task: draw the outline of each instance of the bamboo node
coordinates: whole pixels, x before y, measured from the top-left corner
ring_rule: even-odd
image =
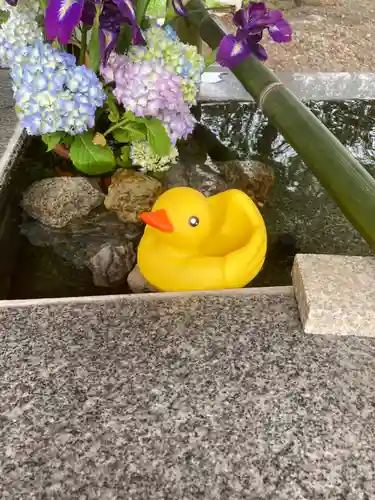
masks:
[[[260,95],[258,104],[259,108],[263,111],[263,107],[265,102],[266,97],[275,89],[280,88],[285,86],[282,82],[275,82],[268,85],[268,86],[264,88]]]

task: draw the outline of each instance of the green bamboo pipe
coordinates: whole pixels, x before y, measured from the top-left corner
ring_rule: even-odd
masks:
[[[282,134],[307,165],[337,204],[347,218],[375,252],[375,180],[328,129],[320,121],[292,92],[285,88],[271,70],[253,56],[249,56],[246,60],[234,68],[232,72],[257,102],[261,101],[261,108],[270,121]],[[226,32],[217,19],[211,16],[202,0],[191,0],[187,5],[189,21],[200,30],[201,37],[212,49],[216,49]]]

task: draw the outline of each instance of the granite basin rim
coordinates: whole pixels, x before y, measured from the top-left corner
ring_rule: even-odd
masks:
[[[294,296],[293,286],[271,286],[269,287],[244,288],[238,289],[210,290],[182,292],[165,292],[143,293],[115,294],[87,296],[44,298],[0,300],[0,310],[6,308],[11,308],[35,306],[44,306],[62,304],[68,304],[75,305],[86,304],[95,302],[101,303],[125,300],[134,301],[152,301],[169,300],[181,297],[184,298],[198,296],[258,296],[271,295]]]

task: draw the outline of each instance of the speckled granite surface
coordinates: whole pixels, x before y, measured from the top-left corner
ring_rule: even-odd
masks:
[[[18,122],[14,109],[13,94],[11,86],[11,82],[7,70],[0,69],[0,145],[0,157],[3,155],[13,135]]]
[[[354,337],[307,336],[302,332],[295,300],[290,294],[209,296],[160,299],[153,295],[146,298],[99,301],[87,304],[0,309],[0,472],[0,499],[125,499],[134,500],[260,499],[281,500],[306,499],[355,500],[375,498],[375,409],[375,340]]]
[[[306,333],[315,334],[326,334],[357,335],[375,337],[375,259],[371,257],[328,255],[298,254],[295,259],[293,270],[293,282],[303,325]]]

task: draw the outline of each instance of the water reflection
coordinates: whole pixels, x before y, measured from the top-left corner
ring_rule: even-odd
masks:
[[[258,284],[284,284],[291,281],[289,277],[293,254],[297,250],[307,253],[324,253],[354,255],[368,255],[372,252],[357,232],[345,218],[317,180],[306,167],[301,158],[261,113],[254,104],[231,104],[209,105],[203,107],[202,122],[212,129],[224,144],[236,150],[239,157],[244,159],[253,158],[272,165],[275,170],[276,181],[269,204],[263,209],[269,235],[269,257],[264,271],[258,280]],[[375,176],[375,103],[366,101],[324,102],[307,103],[310,109],[368,170],[371,174]],[[291,235],[295,242],[294,246],[286,248],[283,242],[284,234]]]

